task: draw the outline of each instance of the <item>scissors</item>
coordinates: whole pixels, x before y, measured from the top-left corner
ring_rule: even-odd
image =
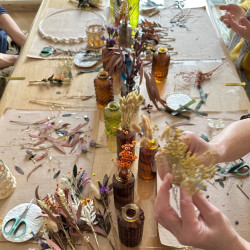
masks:
[[[32,203],[34,199],[34,197],[27,206],[23,213],[19,216],[11,218],[11,219],[6,222],[3,228],[3,233],[6,235],[11,235],[15,238],[19,238],[25,234],[27,230],[27,224],[25,218],[29,209],[30,209]],[[11,228],[7,231],[6,230],[11,224]],[[24,229],[22,230],[19,228],[23,228],[24,226]],[[20,233],[18,232],[21,231]]]
[[[184,4],[185,6],[184,1],[175,1],[174,4],[175,7],[181,9],[183,11],[184,6]]]
[[[241,158],[240,159],[236,161],[230,162],[230,169],[226,172],[229,173],[236,174],[240,176],[244,176],[248,175],[250,171],[250,167],[246,164],[245,165],[245,161]]]

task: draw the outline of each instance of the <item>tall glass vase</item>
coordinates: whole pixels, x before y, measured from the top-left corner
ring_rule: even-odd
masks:
[[[138,0],[128,0],[129,4],[129,7],[132,9],[129,11],[130,19],[130,25],[131,25],[133,29],[137,27],[139,20],[139,9],[140,1]]]

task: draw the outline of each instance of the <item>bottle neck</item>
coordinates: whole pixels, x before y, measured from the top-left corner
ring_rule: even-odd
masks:
[[[127,221],[128,222],[132,222],[130,223],[137,221],[139,217],[140,213],[140,211],[139,207],[135,204],[131,204],[133,203],[129,204],[128,204],[123,207],[122,208],[122,215],[123,219]]]

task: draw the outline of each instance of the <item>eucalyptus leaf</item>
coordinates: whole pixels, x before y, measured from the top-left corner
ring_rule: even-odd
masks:
[[[60,173],[60,169],[56,174],[55,172],[53,179],[54,177],[54,179],[58,177]]]
[[[75,164],[73,168],[73,175],[76,179],[77,173],[77,165]]]

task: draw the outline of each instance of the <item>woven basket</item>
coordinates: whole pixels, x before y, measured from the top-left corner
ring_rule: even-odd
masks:
[[[16,187],[16,180],[14,176],[12,174],[9,169],[1,159],[0,162],[0,199],[4,199],[11,195],[14,191]]]
[[[102,25],[96,24],[92,24],[94,25],[89,25],[86,30],[87,37],[88,41],[88,46],[86,46],[90,49],[95,49],[100,48],[104,46],[104,42],[105,41],[101,40],[101,36],[105,35],[104,34],[104,30],[101,29]]]

